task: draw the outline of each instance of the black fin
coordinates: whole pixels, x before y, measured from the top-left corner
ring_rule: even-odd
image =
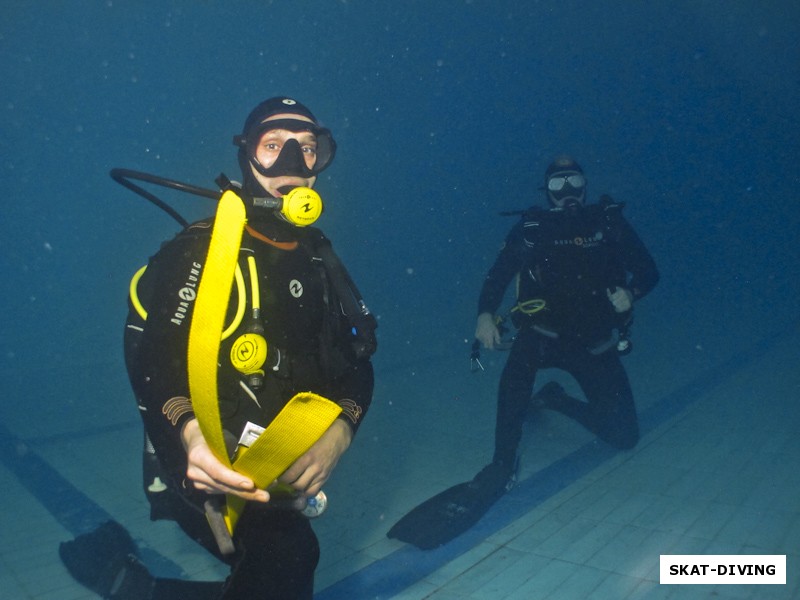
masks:
[[[452,540],[472,527],[507,490],[513,475],[512,469],[504,465],[493,463],[486,467],[471,481],[458,484],[434,496],[415,508],[399,520],[387,533],[387,537],[405,542],[424,550],[436,548]]]
[[[59,545],[59,555],[68,572],[81,584],[104,598],[146,598],[153,585],[154,580],[145,567],[138,561],[136,545],[127,530],[115,521],[108,521],[90,533],[80,535],[72,541],[64,542]],[[131,587],[135,587],[138,595],[130,595],[129,591]]]

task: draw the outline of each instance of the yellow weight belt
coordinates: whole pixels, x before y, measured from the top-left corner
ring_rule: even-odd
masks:
[[[220,200],[205,265],[202,274],[191,323],[188,347],[188,374],[190,395],[194,411],[204,438],[215,455],[223,464],[252,479],[258,488],[265,489],[315,443],[337,418],[342,409],[337,404],[311,392],[296,394],[249,448],[241,448],[233,463],[228,457],[219,410],[217,380],[220,343],[246,218],[244,203],[233,191],[226,191]],[[228,531],[231,536],[245,503],[239,496],[228,495],[224,515]]]

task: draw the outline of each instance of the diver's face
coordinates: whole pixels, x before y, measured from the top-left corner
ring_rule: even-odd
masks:
[[[584,202],[586,181],[583,175],[576,171],[555,172],[548,180],[547,185],[547,191],[549,199],[554,206],[560,208],[582,206]]]
[[[298,146],[300,155],[296,158],[302,160],[310,170],[316,162],[316,151],[317,145],[316,136],[308,131],[295,132],[284,129],[272,129],[264,132],[261,137],[255,151],[255,158],[262,167],[267,168],[271,167],[278,159],[287,142],[293,141],[287,151],[291,151],[291,146]],[[251,165],[252,172],[259,184],[270,194],[275,197],[280,197],[284,195],[280,190],[286,187],[313,187],[317,176],[306,177],[299,174],[289,174],[272,177],[265,176],[260,173]],[[310,119],[294,114],[280,114],[270,117],[267,121],[289,118],[313,123]]]

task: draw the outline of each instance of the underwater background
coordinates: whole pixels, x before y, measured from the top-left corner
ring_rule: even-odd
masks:
[[[800,257],[799,152],[800,4],[793,1],[656,0],[651,2],[552,0],[440,0],[393,2],[357,0],[196,1],[4,1],[0,26],[0,173],[4,194],[0,239],[3,281],[0,317],[0,480],[5,488],[0,519],[0,587],[4,598],[91,598],[59,565],[57,544],[113,516],[129,528],[153,572],[194,578],[223,577],[224,571],[168,523],[149,523],[140,479],[141,427],[122,361],[122,337],[129,278],[178,228],[167,215],[110,180],[109,169],[122,166],[210,188],[220,171],[239,179],[233,138],[251,107],[271,95],[291,94],[309,107],[338,140],[337,158],[316,184],[326,207],[320,223],[380,322],[373,410],[328,487],[332,508],[318,523],[323,555],[316,583],[320,598],[793,598],[800,594],[800,443],[797,438],[800,379],[798,312]],[[549,495],[530,482],[530,511],[489,513],[484,536],[425,557],[384,536],[398,518],[433,493],[472,476],[491,456],[496,386],[506,355],[484,352],[485,373],[470,374],[469,360],[480,285],[514,219],[498,215],[545,201],[540,188],[547,163],[560,152],[574,155],[586,172],[590,201],[606,193],[626,203],[625,214],[653,254],[661,273],[660,286],[637,307],[633,353],[625,361],[645,424],[646,437],[632,453],[614,454],[568,477]],[[658,586],[658,555],[703,553],[788,554],[786,586]],[[528,426],[522,450],[523,476],[530,481],[593,440],[575,425],[553,414]],[[598,546],[582,560],[570,554],[571,544],[610,523],[592,492],[619,508],[645,488],[639,511],[608,536],[622,546]],[[189,219],[212,214],[211,200],[154,190]],[[514,545],[524,522],[541,544]],[[626,469],[625,484],[617,489],[606,477]],[[662,506],[658,527],[646,508]],[[566,523],[585,522],[580,536]]]

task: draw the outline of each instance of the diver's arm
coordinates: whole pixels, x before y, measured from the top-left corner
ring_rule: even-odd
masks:
[[[355,435],[364,419],[371,405],[374,386],[374,373],[372,363],[368,360],[361,360],[349,364],[349,368],[332,382],[329,398],[338,404],[343,409],[338,419],[348,425],[351,431],[351,437]]]
[[[369,360],[362,360],[351,364],[344,374],[333,381],[330,391],[330,398],[342,407],[342,413],[311,448],[294,462],[279,478],[280,482],[290,485],[296,490],[307,496],[315,496],[331,475],[340,458],[349,447],[371,403],[374,381],[373,369]]]
[[[324,316],[329,331],[338,332],[339,339],[327,344],[326,353],[330,355],[326,362],[326,389],[320,391],[331,400],[339,404],[342,409],[339,419],[350,426],[351,436],[356,433],[368,410],[371,403],[374,384],[374,375],[370,357],[376,351],[377,343],[374,333],[377,323],[371,313],[363,314],[364,305],[356,285],[342,262],[333,249],[333,245],[319,228],[310,227],[302,231],[312,248],[321,257],[329,295],[329,305],[336,307],[336,318],[329,313]],[[356,339],[351,336],[358,331]]]
[[[279,482],[286,483],[307,496],[316,495],[332,473],[342,455],[348,449],[370,406],[374,387],[374,376],[372,364],[369,360],[363,359],[349,363],[345,371],[332,381],[328,390],[329,398],[338,404],[342,409],[341,414],[313,446],[303,455],[279,478]]]
[[[329,373],[328,387],[324,391],[328,398],[338,404],[342,409],[340,415],[310,449],[295,461],[279,478],[280,482],[290,485],[296,490],[307,496],[315,496],[331,475],[340,458],[349,447],[371,405],[374,386],[374,370],[369,358],[358,358],[348,354],[339,356],[342,360],[340,364],[341,370],[337,373]],[[330,352],[341,352],[335,348],[330,348]],[[349,344],[349,338],[341,343]]]
[[[143,290],[147,297],[142,299],[148,312],[135,362],[134,384],[148,435],[162,464],[178,480],[185,476],[186,458],[181,439],[181,430],[185,423],[195,417],[189,397],[187,367],[187,353],[190,323],[194,302],[181,302],[181,298],[187,295],[182,290],[198,283],[196,265],[204,260],[208,241],[183,234],[164,246],[151,260],[145,275],[147,281]]]
[[[364,359],[348,363],[348,367],[332,381],[328,390],[329,398],[337,403],[342,409],[341,414],[311,448],[294,462],[279,478],[280,482],[290,485],[296,490],[307,496],[315,496],[331,475],[340,458],[349,447],[371,404],[374,382],[373,368],[369,360]]]
[[[486,276],[478,299],[478,317],[476,325],[475,337],[487,348],[491,349],[500,343],[500,333],[496,326],[494,316],[502,301],[507,287],[513,278],[521,269],[525,259],[526,253],[523,224],[521,221],[509,232],[504,245]]]
[[[485,277],[478,300],[478,314],[486,313],[495,314],[501,303],[508,285],[519,270],[519,265],[516,254],[509,246],[505,246]]]
[[[654,260],[646,247],[635,231],[625,220],[621,218],[620,237],[619,241],[621,254],[625,270],[631,274],[630,280],[627,287],[630,291],[634,300],[640,300],[654,289],[659,280],[660,276]]]

